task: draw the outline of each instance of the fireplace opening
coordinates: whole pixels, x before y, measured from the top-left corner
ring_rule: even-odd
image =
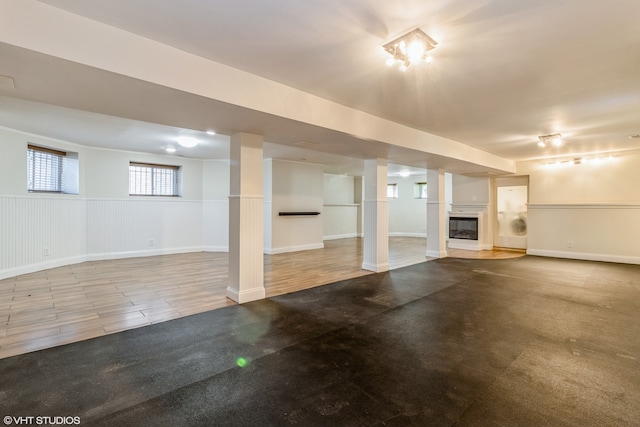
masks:
[[[449,222],[449,238],[472,240],[478,240],[478,218],[454,217],[450,217]]]

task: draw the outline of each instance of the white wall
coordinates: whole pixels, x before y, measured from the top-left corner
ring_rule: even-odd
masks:
[[[172,156],[163,156],[85,147],[6,129],[0,129],[0,148],[3,154],[0,161],[3,178],[0,182],[0,279],[52,267],[90,260],[209,250],[223,251],[228,249],[228,162],[208,162]],[[77,152],[79,157],[80,193],[76,195],[29,193],[26,188],[26,151],[28,143]],[[182,165],[183,185],[183,197],[129,197],[128,192],[128,161]]]
[[[228,251],[229,239],[229,201],[228,197],[230,189],[230,168],[228,160],[206,160],[202,162],[202,222],[203,226],[202,230],[203,242],[205,250],[215,252],[224,252]]]
[[[323,212],[323,165],[267,159],[263,168],[263,178],[265,201],[265,253],[279,253],[320,248],[324,247],[323,240],[323,221],[322,214],[313,216],[279,216],[279,212]],[[266,246],[269,238],[271,242],[270,246]],[[271,212],[270,219],[266,213]]]
[[[523,162],[518,164],[518,174],[529,174],[530,187],[528,213],[528,254],[537,255],[640,264],[640,188],[640,151],[617,154],[613,159],[595,163],[580,164],[561,168],[544,168],[540,162]]]
[[[351,176],[328,174],[324,174],[323,181],[324,181],[323,196],[324,201],[323,212],[323,239],[326,240],[356,237],[360,235],[359,222],[360,206],[361,200],[356,198],[356,194],[360,197],[362,191],[357,191],[356,185],[361,185],[361,180]]]
[[[426,182],[426,175],[414,175],[407,177],[388,177],[388,184],[397,184],[398,190],[398,198],[389,198],[388,202],[389,212],[389,236],[395,236],[422,237],[426,237],[427,212],[427,199],[420,199],[414,198],[414,191],[413,187],[416,182]]]

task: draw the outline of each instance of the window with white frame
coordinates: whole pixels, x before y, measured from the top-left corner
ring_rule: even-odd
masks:
[[[78,171],[78,154],[46,147],[39,146],[28,144],[27,149],[27,191],[32,192],[63,193],[68,194],[79,194]]]
[[[391,183],[393,184],[387,184],[387,197],[390,198],[398,198],[398,187],[396,183]]]
[[[133,196],[171,196],[175,197],[180,196],[181,173],[180,166],[152,164],[144,163],[130,162],[129,169],[129,194]]]
[[[414,185],[414,198],[419,199],[427,199],[427,183],[425,182],[415,182]]]

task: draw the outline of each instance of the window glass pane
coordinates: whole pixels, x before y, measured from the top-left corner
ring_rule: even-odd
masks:
[[[179,196],[179,168],[171,167],[165,167],[158,165],[144,165],[131,163],[129,169],[129,195],[136,195],[167,196]]]
[[[387,197],[390,198],[397,198],[398,196],[398,192],[397,185],[395,184],[388,184],[387,187]]]
[[[62,164],[63,156],[51,153],[28,148],[27,153],[27,186],[29,191],[60,192],[61,190]]]

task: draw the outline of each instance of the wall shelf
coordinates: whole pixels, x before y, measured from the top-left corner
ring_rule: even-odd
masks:
[[[320,214],[320,212],[316,212],[298,211],[292,211],[288,212],[279,212],[279,216],[315,216]]]

